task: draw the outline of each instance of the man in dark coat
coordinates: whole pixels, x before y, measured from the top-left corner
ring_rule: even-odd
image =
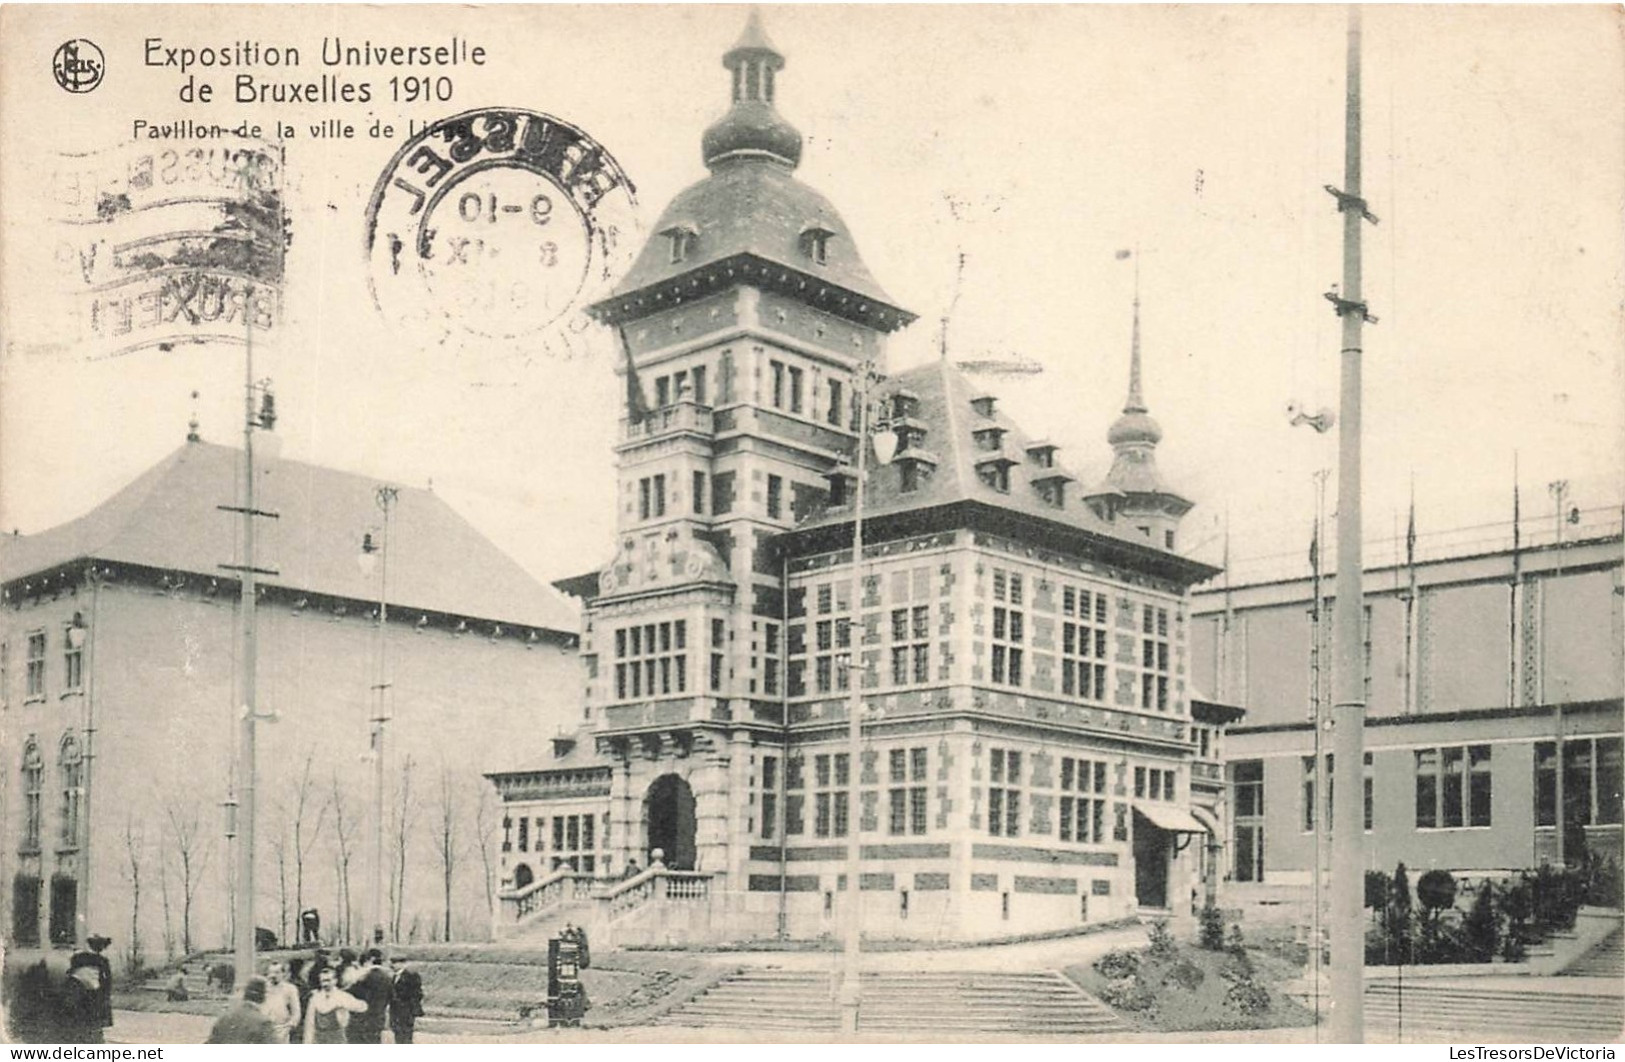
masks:
[[[382,952],[374,947],[365,953],[360,977],[347,989],[349,993],[367,1004],[367,1012],[353,1014],[346,1030],[347,1043],[381,1044],[381,1034],[387,1023],[389,1003],[393,992],[393,982],[388,972],[381,967]]]
[[[245,983],[241,997],[231,1010],[217,1019],[205,1043],[210,1044],[270,1044],[276,1042],[274,1023],[261,1009],[266,997],[267,979],[254,975]]]
[[[421,975],[400,958],[392,958],[390,963],[394,977],[394,985],[389,1010],[389,1022],[396,1044],[409,1044],[414,1042],[416,1019],[424,1014],[422,1003],[423,995]]]
[[[93,935],[87,940],[88,950],[78,951],[69,960],[68,971],[76,1015],[76,1021],[83,1028],[84,1039],[79,1042],[102,1043],[103,1039],[101,1030],[113,1024],[111,1000],[113,979],[110,962],[103,952],[112,941],[103,935]]]

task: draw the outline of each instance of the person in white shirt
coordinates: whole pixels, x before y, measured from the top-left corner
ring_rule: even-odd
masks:
[[[273,1023],[276,1043],[289,1044],[293,1030],[300,1026],[300,1001],[297,987],[287,979],[285,963],[272,962],[267,969],[268,988],[261,1009]]]

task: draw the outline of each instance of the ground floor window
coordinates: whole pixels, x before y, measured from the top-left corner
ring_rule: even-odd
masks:
[[[39,906],[41,890],[41,879],[36,875],[19,874],[14,877],[12,890],[13,906],[13,927],[11,940],[14,945],[22,947],[36,947],[40,944],[39,927]]]
[[[1263,784],[1263,762],[1259,760],[1237,761],[1232,766],[1234,821],[1234,879],[1240,882],[1262,882],[1264,878]]]
[[[589,812],[583,814],[561,815],[551,817],[551,848],[549,865],[552,870],[567,868],[578,872],[591,874],[596,872],[600,861],[596,850],[600,839],[595,816]],[[537,851],[542,851],[542,833],[538,819]]]
[[[1417,828],[1457,828],[1465,826],[1486,827],[1491,825],[1491,745],[1473,745],[1422,749],[1415,750],[1415,803]]]
[[[1621,822],[1622,786],[1622,739],[1618,737],[1569,739],[1563,742],[1563,800],[1566,822],[1579,825],[1617,824]],[[1535,745],[1535,817],[1538,826],[1557,826],[1557,754],[1555,741],[1545,741]]]

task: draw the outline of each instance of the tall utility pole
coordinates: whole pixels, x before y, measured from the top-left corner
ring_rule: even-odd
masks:
[[[243,564],[221,566],[238,572],[240,581],[240,696],[237,703],[239,735],[236,790],[227,807],[235,806],[238,854],[234,920],[234,959],[240,984],[255,973],[254,903],[256,750],[257,698],[257,575],[277,575],[275,570],[256,567],[256,520],[260,518],[276,518],[277,514],[256,508],[254,431],[273,428],[276,417],[269,381],[255,381],[253,373],[253,289],[245,297],[249,308],[245,334],[244,451],[241,505],[218,507],[241,515],[243,543]],[[256,394],[260,399],[259,409],[255,408]]]
[[[1542,586],[1540,600],[1540,667],[1542,699],[1553,705],[1554,732],[1556,758],[1555,787],[1556,862],[1559,867],[1567,866],[1565,787],[1564,725],[1563,699],[1558,690],[1547,691],[1546,676],[1553,673],[1545,654],[1550,643],[1547,632],[1546,592],[1562,574],[1563,556],[1563,531],[1569,487],[1568,480],[1557,480],[1547,484],[1555,505],[1555,549],[1556,565],[1555,574]]]
[[[1375,322],[1362,298],[1361,222],[1375,220],[1361,195],[1361,31],[1359,6],[1350,6],[1348,27],[1344,189],[1327,188],[1337,199],[1344,231],[1342,292],[1327,293],[1342,321],[1338,499],[1338,547],[1335,573],[1333,707],[1332,712],[1335,783],[1329,923],[1332,959],[1330,1032],[1335,1043],[1363,1043],[1363,872],[1365,867],[1363,828],[1363,729],[1365,710],[1363,635],[1364,606],[1361,537],[1361,406],[1362,326],[1368,320]]]
[[[375,917],[373,940],[375,944],[384,941],[387,920],[385,916],[383,862],[385,822],[384,777],[385,726],[390,720],[388,693],[390,686],[387,653],[387,577],[389,550],[393,546],[391,520],[393,507],[398,497],[398,487],[380,486],[376,492],[376,501],[384,516],[382,541],[375,544],[370,533],[363,538],[361,560],[365,568],[375,558],[379,560],[380,578],[377,636],[377,677],[371,688],[376,695],[376,712],[371,718],[371,748],[374,770],[374,796],[375,818],[372,894],[372,907]]]

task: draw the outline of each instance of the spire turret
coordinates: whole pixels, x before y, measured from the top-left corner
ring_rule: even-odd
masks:
[[[732,159],[756,159],[774,162],[793,168],[799,163],[802,147],[802,135],[778,114],[773,105],[777,72],[785,66],[785,59],[768,38],[762,26],[759,11],[753,8],[740,38],[723,56],[723,64],[732,74],[731,110],[723,118],[706,130],[702,140],[702,153],[706,165],[714,170],[719,163]]]

